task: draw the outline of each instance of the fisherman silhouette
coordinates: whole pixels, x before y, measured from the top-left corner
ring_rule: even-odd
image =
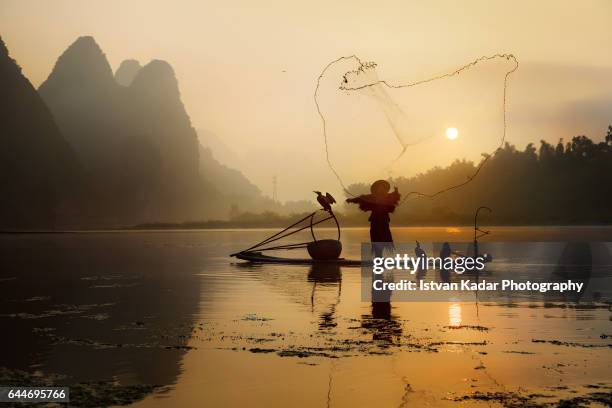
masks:
[[[346,202],[357,204],[362,211],[372,211],[369,218],[370,224],[370,236],[375,256],[379,257],[383,255],[384,249],[393,249],[393,240],[390,228],[390,219],[389,214],[393,212],[398,204],[401,196],[396,186],[393,192],[389,193],[391,186],[386,180],[377,180],[370,186],[371,194],[356,197],[347,199]]]

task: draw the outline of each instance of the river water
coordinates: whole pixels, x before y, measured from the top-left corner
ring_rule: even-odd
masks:
[[[250,265],[227,256],[270,235],[274,230],[196,230],[190,231],[109,232],[50,234],[5,234],[0,237],[0,316],[2,351],[0,380],[7,385],[22,382],[70,385],[77,392],[109,396],[101,405],[133,404],[144,407],[177,407],[290,406],[294,407],[533,406],[566,400],[568,404],[609,404],[612,381],[609,368],[612,361],[612,317],[609,305],[600,303],[550,302],[394,302],[380,305],[361,301],[359,268],[325,268],[295,265]],[[575,241],[612,242],[612,227],[497,227],[484,239],[502,242]],[[466,227],[399,228],[393,231],[396,241],[470,241],[474,230]],[[360,243],[369,239],[367,229],[343,230],[343,257],[359,258]]]

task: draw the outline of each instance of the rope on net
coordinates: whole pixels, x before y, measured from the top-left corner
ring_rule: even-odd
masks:
[[[328,143],[327,124],[326,119],[319,104],[318,97],[321,81],[330,68],[340,62],[353,60],[357,62],[358,66],[356,70],[349,71],[344,74],[339,90],[350,91],[357,91],[379,85],[394,89],[408,88],[459,75],[465,71],[483,62],[496,59],[505,59],[513,62],[513,66],[505,74],[503,84],[503,129],[499,145],[494,151],[486,155],[476,168],[473,174],[469,175],[466,181],[453,185],[432,193],[426,193],[418,191],[411,191],[406,193],[398,205],[402,205],[411,195],[426,198],[432,198],[449,191],[460,188],[473,181],[489,158],[502,149],[505,143],[507,130],[507,91],[509,76],[519,68],[519,62],[513,54],[499,53],[487,56],[482,56],[452,71],[424,79],[412,82],[396,84],[391,83],[385,80],[378,80],[358,86],[352,87],[348,85],[348,76],[352,74],[360,74],[377,66],[375,62],[363,62],[357,55],[343,56],[328,63],[323,69],[317,79],[315,90],[313,96],[317,111],[322,123],[322,131],[324,138],[326,159],[328,166],[338,181],[346,195],[352,197],[356,196],[350,192],[332,163],[330,157]],[[409,147],[416,143],[405,143],[400,137],[396,135],[402,147],[400,154],[394,159],[393,163],[400,159]]]

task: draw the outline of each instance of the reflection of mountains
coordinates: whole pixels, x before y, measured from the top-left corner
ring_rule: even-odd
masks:
[[[170,384],[175,382],[197,317],[202,293],[212,293],[213,287],[200,288],[201,278],[193,273],[201,269],[201,255],[192,249],[166,246],[149,236],[152,246],[142,245],[143,237],[129,234],[114,234],[110,236],[92,235],[36,236],[4,241],[0,248],[2,261],[0,286],[5,294],[0,304],[0,320],[7,335],[0,337],[0,348],[12,351],[3,355],[3,366],[28,370],[34,367],[42,372],[63,374],[76,381],[119,379],[122,383],[151,384]]]

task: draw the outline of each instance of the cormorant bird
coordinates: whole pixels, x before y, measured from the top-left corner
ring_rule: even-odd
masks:
[[[333,196],[329,193],[328,192],[324,195],[319,191],[312,191],[317,194],[317,199],[318,203],[322,206],[323,210],[327,211],[331,213],[332,211],[331,205],[336,203],[336,201]]]

